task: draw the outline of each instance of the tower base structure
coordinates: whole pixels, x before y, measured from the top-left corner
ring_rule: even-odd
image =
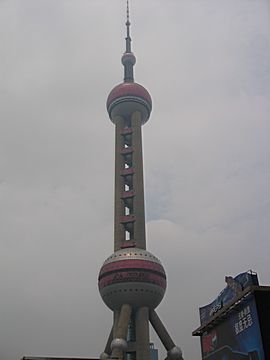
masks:
[[[131,359],[150,360],[150,353],[149,322],[159,337],[167,352],[167,358],[171,360],[182,360],[182,353],[179,347],[176,346],[155,310],[155,309],[161,301],[164,295],[166,287],[166,275],[163,267],[159,259],[149,252],[143,249],[134,247],[121,249],[115,252],[106,260],[101,268],[99,276],[99,289],[103,300],[109,308],[113,311],[114,317],[113,325],[104,350],[100,357],[101,360],[112,359]]]
[[[258,278],[256,273],[251,271],[240,274],[234,278],[230,277],[226,277],[227,286],[212,303],[200,308],[200,316],[201,326],[192,332],[193,336],[199,336],[201,341],[201,351],[203,360],[265,360],[270,359],[270,286],[259,286]]]
[[[183,360],[181,349],[177,346],[176,346],[155,310],[150,310],[146,307],[137,309],[133,312],[131,306],[124,303],[119,313],[114,313],[114,322],[113,329],[109,336],[104,352],[100,356],[100,360],[115,359],[132,359],[150,360],[151,344],[149,340],[149,321],[159,337],[167,352],[167,360]],[[136,332],[132,334],[132,328],[135,321]]]

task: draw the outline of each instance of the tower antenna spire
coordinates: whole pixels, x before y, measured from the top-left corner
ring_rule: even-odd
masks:
[[[126,52],[130,53],[131,51],[131,45],[130,28],[130,15],[129,4],[129,0],[127,0],[127,8],[126,17],[127,15],[126,20],[126,28],[127,32],[126,41]]]
[[[130,17],[129,0],[127,0],[126,21],[126,39],[125,37],[126,43],[126,48],[124,53],[122,57],[122,63],[124,66],[124,82],[134,82],[134,73],[133,68],[136,62],[136,59],[134,55],[131,50],[131,46],[130,27]]]

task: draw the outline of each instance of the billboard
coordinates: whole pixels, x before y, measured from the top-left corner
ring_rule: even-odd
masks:
[[[201,347],[203,360],[265,360],[260,328],[254,295],[250,294],[237,308],[228,315],[228,317],[218,324],[215,327],[204,332],[201,337]]]
[[[240,274],[233,278],[229,276],[224,278],[227,284],[228,284],[225,289],[223,289],[215,300],[209,304],[203,307],[199,307],[200,319],[201,325],[205,325],[215,314],[217,312],[230,302],[240,293],[248,287],[254,285],[259,285],[258,278],[256,273],[249,271],[251,272],[245,272]]]

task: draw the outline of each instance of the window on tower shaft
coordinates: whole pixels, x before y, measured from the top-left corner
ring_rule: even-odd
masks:
[[[130,191],[130,186],[127,184],[125,184],[125,191]]]
[[[125,134],[123,135],[124,147],[126,148],[130,146],[132,146],[132,135],[131,133],[129,134]]]
[[[126,241],[131,240],[130,233],[131,232],[125,231],[125,239]]]

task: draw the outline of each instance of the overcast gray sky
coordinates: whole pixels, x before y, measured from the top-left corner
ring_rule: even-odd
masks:
[[[102,302],[97,289],[97,276],[103,260],[112,253],[113,245],[113,208],[114,128],[107,115],[105,104],[110,89],[122,80],[123,70],[120,61],[124,46],[125,0],[1,0],[0,5],[0,88],[1,92],[0,153],[0,242],[0,360],[17,360],[23,355],[98,356],[103,350],[112,322],[111,313]],[[270,210],[270,122],[270,6],[268,0],[133,0],[131,6],[133,49],[137,57],[135,78],[148,89],[153,99],[153,110],[150,121],[143,127],[148,249],[161,258],[168,275],[168,290],[158,312],[175,340],[183,349],[186,360],[200,360],[200,341],[190,335],[199,324],[198,307],[210,303],[225,285],[224,276],[237,274],[251,268],[258,272],[262,284],[270,284],[269,254]],[[153,334],[155,345],[163,348]]]

